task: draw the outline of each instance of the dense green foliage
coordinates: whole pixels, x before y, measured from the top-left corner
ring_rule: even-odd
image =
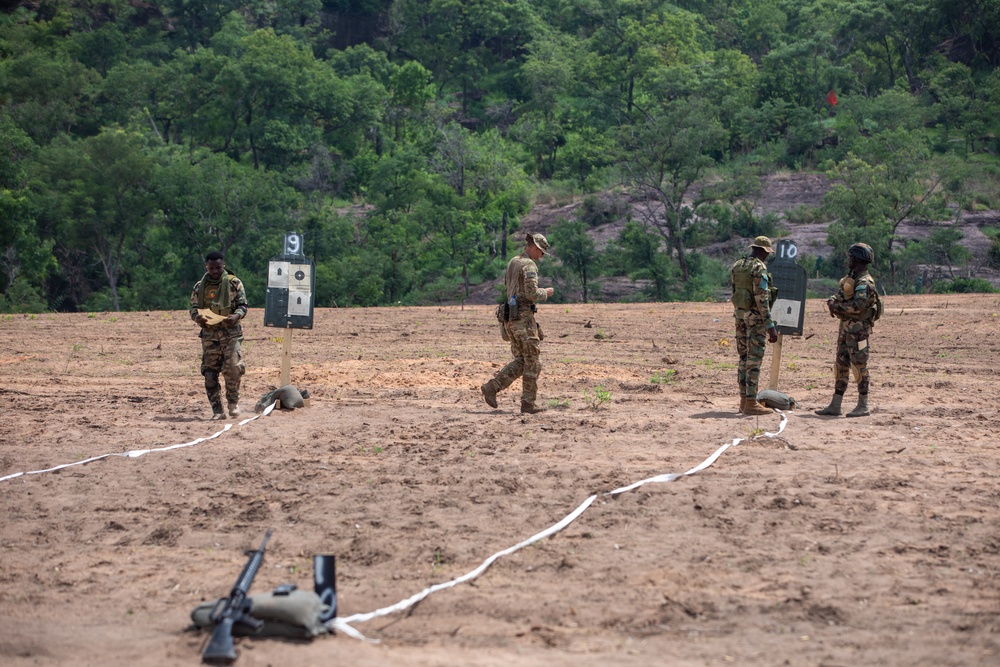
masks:
[[[602,277],[626,276],[646,286],[642,299],[709,299],[726,283],[726,264],[697,251],[712,242],[776,231],[774,218],[757,218],[749,204],[762,174],[776,169],[825,170],[839,183],[816,215],[828,216],[835,255],[819,265],[831,276],[843,269],[843,249],[860,239],[877,248],[879,274],[889,289],[910,289],[920,264],[967,262],[954,235],[903,244],[895,235],[901,220],[950,220],[957,210],[997,206],[1000,139],[1000,3],[927,0],[303,0],[268,2],[169,0],[149,3],[40,1],[0,13],[0,311],[184,308],[208,250],[222,249],[231,268],[245,280],[251,304],[262,304],[267,261],[279,252],[284,231],[301,231],[317,267],[317,306],[436,303],[466,298],[476,286],[494,282],[519,244],[520,220],[536,201],[583,201],[576,215],[549,230],[561,261],[551,263],[563,298],[597,299]],[[587,233],[596,224],[626,218],[622,233],[599,251]]]

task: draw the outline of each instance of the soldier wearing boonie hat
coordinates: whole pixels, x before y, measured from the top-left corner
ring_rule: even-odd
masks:
[[[739,356],[738,381],[740,392],[740,412],[748,416],[771,414],[772,410],[757,401],[759,378],[767,341],[777,342],[777,332],[769,310],[772,300],[772,281],[765,262],[772,249],[771,239],[765,236],[757,236],[750,246],[751,254],[735,262],[731,269],[732,301],[734,308],[736,346]]]
[[[874,324],[881,314],[881,305],[876,289],[875,279],[868,273],[868,266],[875,261],[874,251],[868,244],[856,243],[848,249],[849,274],[841,279],[839,292],[827,301],[830,316],[840,319],[835,366],[835,393],[829,405],[821,410],[817,410],[815,414],[836,416],[841,414],[843,396],[846,391],[851,370],[854,371],[858,389],[858,402],[855,408],[848,413],[848,417],[866,416],[870,414],[868,399],[870,375],[867,365],[870,352],[869,341]]]
[[[546,410],[537,404],[537,380],[542,369],[540,358],[540,343],[543,337],[541,329],[535,320],[536,302],[544,301],[554,294],[553,288],[538,288],[538,271],[536,262],[548,254],[549,243],[541,233],[527,233],[525,237],[526,245],[524,252],[512,258],[508,264],[505,275],[506,308],[501,307],[506,314],[501,323],[505,339],[509,339],[513,359],[490,380],[480,387],[485,401],[490,407],[497,408],[496,393],[511,385],[518,377],[522,377],[521,413],[533,414]]]
[[[526,241],[530,241],[547,256],[552,256],[548,251],[550,246],[545,236],[538,233],[530,233],[526,235]]]
[[[766,252],[768,256],[773,253],[771,238],[764,236],[757,236],[749,247],[754,248],[760,248]]]

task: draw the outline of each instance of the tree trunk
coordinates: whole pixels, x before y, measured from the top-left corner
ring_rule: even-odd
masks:
[[[95,241],[94,247],[98,254],[111,291],[113,302],[113,307],[116,312],[120,312],[120,307],[119,298],[117,290],[117,280],[120,274],[121,258],[121,253],[125,238],[125,234],[121,233],[117,240],[117,247],[113,250],[109,248],[102,249],[99,241]]]
[[[677,255],[678,265],[681,270],[681,276],[682,282],[687,283],[689,279],[689,268],[687,262],[682,233],[680,226],[680,210],[669,212],[673,217],[668,222],[670,230],[670,235]]]
[[[502,226],[501,249],[501,255],[504,262],[508,260],[507,253],[508,223],[508,215],[507,211],[504,211],[502,217]]]

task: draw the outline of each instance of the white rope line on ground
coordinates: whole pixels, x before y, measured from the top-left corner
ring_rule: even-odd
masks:
[[[662,483],[671,482],[682,477],[696,474],[712,465],[725,451],[741,442],[747,438],[736,438],[725,444],[698,465],[683,473],[671,473],[658,475],[602,494],[592,494],[574,510],[560,521],[535,535],[515,545],[494,554],[473,570],[452,580],[433,585],[395,604],[366,613],[360,613],[345,617],[335,617],[326,623],[327,627],[335,631],[339,631],[351,637],[379,644],[379,640],[370,639],[352,626],[352,624],[365,622],[410,608],[433,593],[470,581],[480,576],[499,558],[513,553],[561,531],[574,521],[600,496],[616,496],[635,489],[647,483]],[[787,423],[787,415],[782,411],[775,409],[782,417],[777,432],[764,432],[763,437],[771,438],[781,435]]]
[[[2,482],[26,475],[33,475],[56,471],[74,466],[87,464],[99,460],[116,456],[131,458],[137,458],[149,453],[166,451],[193,446],[216,438],[230,430],[235,426],[242,426],[261,417],[269,415],[277,404],[272,402],[262,413],[243,420],[236,424],[228,423],[220,430],[211,435],[184,443],[149,449],[140,449],[114,453],[108,453],[71,463],[59,465],[46,469],[13,473],[0,478],[0,482]]]

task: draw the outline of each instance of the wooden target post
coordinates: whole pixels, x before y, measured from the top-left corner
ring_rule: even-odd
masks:
[[[283,347],[279,382],[279,386],[284,386],[290,383],[291,355],[291,350],[292,328],[286,326],[283,338]]]
[[[768,389],[777,390],[778,386],[780,370],[780,364],[782,351],[783,333],[778,333],[777,338],[777,342],[772,345],[772,355],[769,380]]]

